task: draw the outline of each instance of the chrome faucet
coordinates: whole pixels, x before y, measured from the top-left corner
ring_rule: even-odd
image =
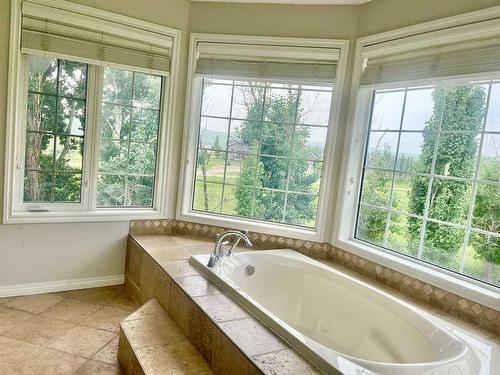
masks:
[[[248,231],[243,230],[239,231],[235,230],[230,230],[218,235],[213,252],[210,257],[207,267],[213,267],[225,256],[231,256],[235,247],[239,244],[240,240],[243,239],[248,247],[252,247],[252,244],[248,237]],[[238,237],[237,239],[228,251],[224,253],[224,247],[230,243],[225,239],[232,236]]]

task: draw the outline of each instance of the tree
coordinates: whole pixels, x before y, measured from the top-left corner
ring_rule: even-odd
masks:
[[[240,185],[248,183],[247,187],[241,186],[237,187],[235,193],[237,202],[236,211],[239,215],[250,216],[273,221],[282,221],[286,199],[286,221],[298,224],[307,224],[316,218],[316,199],[315,195],[295,194],[286,194],[281,192],[266,190],[260,188],[287,190],[287,179],[292,182],[288,189],[308,193],[313,193],[314,183],[318,181],[320,176],[320,165],[301,160],[291,160],[287,157],[292,153],[295,158],[305,158],[308,153],[307,142],[310,130],[306,127],[298,128],[293,126],[298,110],[298,103],[297,90],[290,87],[277,94],[273,94],[268,90],[265,100],[266,114],[266,122],[262,124],[251,120],[260,118],[264,104],[262,95],[258,92],[256,87],[245,88],[248,99],[245,104],[247,108],[247,116],[241,136],[242,143],[248,145],[251,152],[257,152],[257,145],[260,145],[260,156],[258,166],[256,166],[256,156],[247,157],[243,164],[240,179]],[[248,186],[257,188],[252,197],[249,191]],[[293,151],[291,141],[293,135]],[[250,204],[253,197],[254,203]]]
[[[435,173],[447,176],[468,177],[472,175],[478,146],[476,139],[482,125],[485,111],[485,92],[481,86],[468,85],[450,87],[439,86],[433,91],[434,111],[423,131],[423,143],[418,172],[430,174],[434,155],[436,149]],[[461,182],[444,179],[434,178],[430,194],[429,211],[429,217],[446,222],[459,223],[463,222],[469,205],[470,189],[469,185]],[[463,247],[463,236],[460,231],[454,230],[447,226],[434,223],[428,223],[426,228],[425,243],[429,250],[426,255],[427,259],[435,263],[448,266],[453,266],[455,255]],[[409,205],[411,211],[418,215],[424,214],[428,188],[427,179],[414,179],[411,189]],[[413,217],[408,219],[409,233],[415,241],[420,235],[420,222]]]

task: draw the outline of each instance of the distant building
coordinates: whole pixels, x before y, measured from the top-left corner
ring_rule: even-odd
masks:
[[[249,146],[241,142],[234,140],[228,144],[228,156],[230,160],[243,160],[249,149]]]

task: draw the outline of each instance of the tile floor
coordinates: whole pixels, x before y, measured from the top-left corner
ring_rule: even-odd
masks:
[[[47,375],[64,374],[121,375],[117,360],[119,323],[138,307],[124,285],[100,288],[8,298],[0,298],[0,374]]]

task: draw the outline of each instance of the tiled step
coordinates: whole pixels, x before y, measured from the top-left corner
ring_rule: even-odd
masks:
[[[208,375],[213,373],[207,363],[155,299],[151,299],[135,312],[126,318],[120,325],[120,331],[118,355],[118,359],[123,371],[127,375],[163,375],[167,374],[184,375]]]

